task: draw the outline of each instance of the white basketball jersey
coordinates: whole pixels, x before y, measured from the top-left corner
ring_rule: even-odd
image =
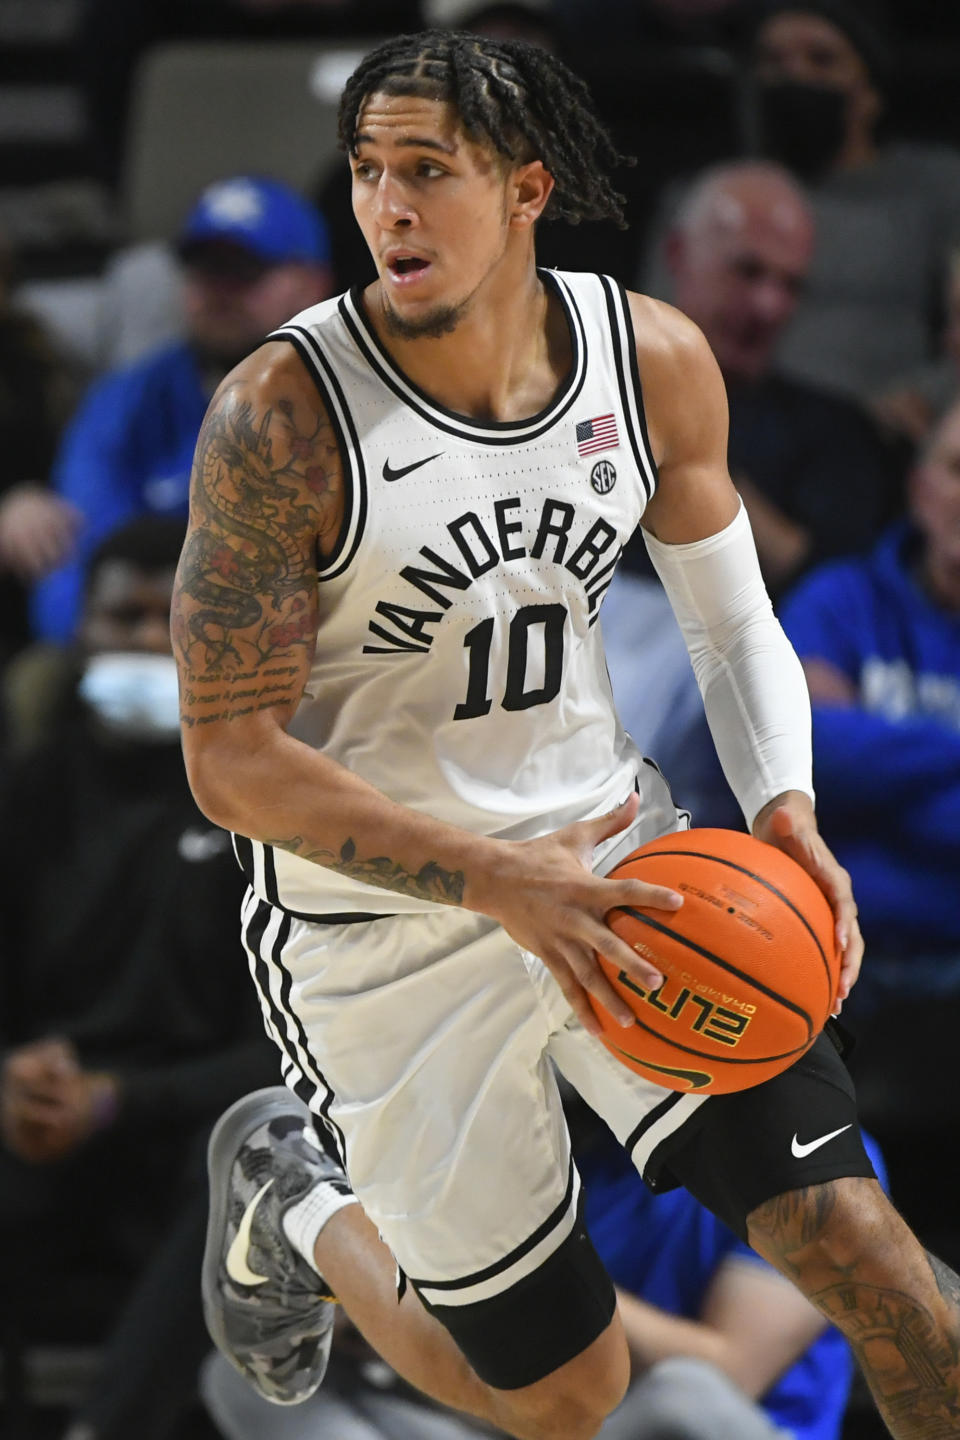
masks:
[[[345,515],[336,551],[320,565],[317,657],[290,732],[406,806],[477,833],[522,840],[610,810],[638,784],[658,834],[674,825],[674,808],[659,772],[642,758],[616,718],[597,620],[616,563],[657,484],[644,421],[631,324],[624,290],[605,276],[541,271],[566,313],[573,354],[569,375],[544,411],[520,422],[488,422],[456,415],[431,399],[400,372],[373,332],[357,290],[299,314],[270,338],[291,340],[314,379],[338,438],[344,471]],[[432,902],[372,886],[278,849],[238,839],[237,852],[258,895],[299,915],[341,920],[436,908]]]

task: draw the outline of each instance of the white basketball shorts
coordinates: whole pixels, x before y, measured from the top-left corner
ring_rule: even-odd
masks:
[[[538,958],[522,951],[493,920],[458,908],[330,926],[296,918],[249,893],[243,906],[243,936],[268,1031],[282,1048],[284,1077],[336,1137],[355,1193],[426,1305],[450,1311],[502,1296],[536,1272],[578,1230],[579,1186],[553,1068],[554,1064],[631,1150],[641,1171],[652,1148],[702,1103],[702,1097],[677,1095],[630,1072],[577,1023],[556,981]],[[656,830],[639,818],[630,829],[598,849],[596,867],[603,874]]]

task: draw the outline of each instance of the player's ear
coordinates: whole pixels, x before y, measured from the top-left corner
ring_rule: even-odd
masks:
[[[526,228],[533,225],[543,212],[554,186],[554,180],[540,160],[535,160],[514,168],[510,182],[511,186],[512,202],[510,206],[510,225],[515,228]]]

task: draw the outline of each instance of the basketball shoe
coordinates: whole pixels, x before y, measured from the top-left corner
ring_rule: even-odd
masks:
[[[320,1148],[308,1109],[285,1086],[256,1091],[235,1103],[215,1124],[208,1146],[210,1208],[202,1276],[203,1307],[209,1333],[222,1354],[267,1399],[276,1404],[296,1404],[308,1398],[319,1387],[327,1367],[332,1340],[335,1301],[329,1287],[289,1241],[283,1218],[306,1197],[329,1214],[354,1198],[341,1166]]]

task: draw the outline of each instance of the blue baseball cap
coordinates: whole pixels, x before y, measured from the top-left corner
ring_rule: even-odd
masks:
[[[326,263],[330,257],[329,237],[324,219],[313,204],[291,187],[277,180],[253,176],[236,176],[212,183],[204,189],[187,217],[177,243],[178,254],[186,261],[203,246],[220,243],[242,248],[269,266],[291,262]]]

